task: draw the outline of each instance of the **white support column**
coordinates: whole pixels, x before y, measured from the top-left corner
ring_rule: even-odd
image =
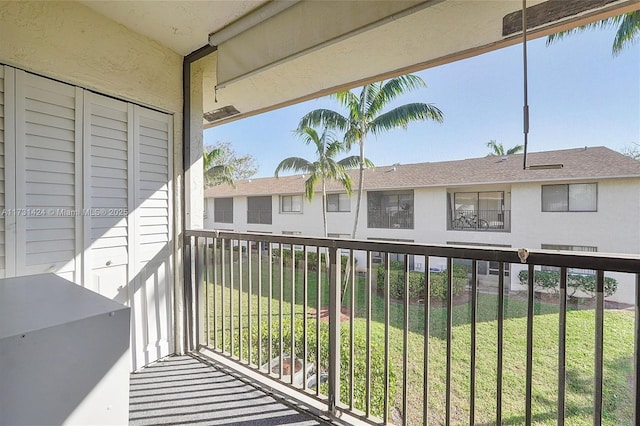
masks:
[[[191,156],[190,161],[191,167],[185,172],[185,179],[186,229],[203,229],[203,213],[204,209],[203,196],[203,101],[203,76],[202,63],[206,58],[191,64],[191,116],[184,118],[190,122],[191,131],[190,150]]]
[[[182,176],[182,159],[184,148],[182,144],[174,151],[177,164],[181,166],[176,168],[176,207],[175,211],[176,215],[176,272],[174,308],[175,342],[175,352],[182,355],[190,349],[185,346],[185,334],[191,325],[185,322],[185,312],[194,312],[195,306],[185,306],[185,269],[191,266],[183,264],[184,254],[184,230],[189,229],[203,229],[203,210],[204,206],[203,191],[203,126],[202,122],[203,110],[203,67],[202,60],[189,63],[189,78],[190,82],[189,99],[190,116],[183,118],[189,127],[190,157],[188,161],[190,165]],[[194,288],[188,294],[194,295]],[[184,223],[182,216],[184,210]],[[183,223],[185,229],[181,228]]]

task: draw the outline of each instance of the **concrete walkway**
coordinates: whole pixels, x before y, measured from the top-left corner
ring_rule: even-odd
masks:
[[[131,374],[130,385],[130,425],[177,425],[196,424],[219,425],[285,425],[308,426],[325,424],[319,419],[295,409],[211,365],[205,364],[189,356],[170,357],[146,367],[139,372]]]

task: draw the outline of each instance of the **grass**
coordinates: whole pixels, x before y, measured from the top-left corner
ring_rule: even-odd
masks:
[[[263,260],[262,297],[258,297],[257,259],[252,262],[252,288],[250,297],[247,285],[248,263],[243,264],[243,289],[238,289],[238,264],[234,269],[234,290],[230,290],[231,275],[226,270],[225,305],[225,330],[229,329],[231,305],[228,301],[233,300],[234,329],[238,328],[238,319],[242,318],[243,328],[248,327],[249,309],[255,328],[259,304],[263,321],[268,319],[267,306],[271,303],[271,318],[277,323],[281,315],[285,321],[290,318],[292,308],[297,319],[303,315],[303,273],[297,270],[295,278],[287,267],[281,274],[278,261],[272,270],[273,284],[270,297],[268,262]],[[633,344],[634,314],[627,311],[606,311],[604,333],[604,366],[603,425],[633,424],[633,384],[629,381],[633,374]],[[567,340],[565,418],[568,425],[593,424],[593,387],[595,315],[593,309],[567,311]],[[424,305],[410,305],[408,319],[408,370],[403,372],[404,304],[391,301],[389,308],[389,354],[397,375],[397,390],[391,415],[399,416],[403,407],[402,384],[405,373],[408,381],[407,415],[409,424],[422,424],[424,361]],[[555,424],[557,419],[558,323],[558,306],[536,302],[534,322],[532,413],[534,424]],[[523,424],[525,419],[526,347],[527,301],[515,296],[505,298],[504,322],[502,424]],[[477,330],[475,424],[496,424],[497,316],[497,295],[478,293]],[[470,305],[468,300],[456,303],[452,312],[452,347],[451,416],[452,424],[469,424],[469,412],[471,345]],[[431,304],[429,323],[429,423],[444,424],[446,353],[446,307]],[[356,280],[354,292],[354,331],[362,335],[366,328],[366,281],[361,277]],[[373,293],[371,297],[371,325],[372,345],[384,345],[384,299]],[[318,274],[310,272],[308,278],[307,308],[328,305],[329,292],[326,276],[320,275],[322,285],[318,289]],[[222,286],[216,288],[218,339],[222,336]],[[238,354],[236,347],[232,352],[227,330],[224,350]],[[343,306],[349,306],[351,294],[349,288],[345,294]],[[240,300],[243,306],[242,317],[238,316]],[[277,332],[272,341],[277,346]]]

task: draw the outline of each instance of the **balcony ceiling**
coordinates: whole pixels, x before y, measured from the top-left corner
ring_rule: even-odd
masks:
[[[152,39],[184,56],[201,47],[207,43],[209,33],[220,29],[268,1],[269,0],[253,0],[191,1],[126,1],[82,0],[81,2],[95,11],[127,27]]]
[[[211,123],[203,121],[207,127],[336,91],[397,74],[419,70],[497,49],[520,41],[520,30],[503,37],[503,17],[521,9],[521,0],[405,0],[393,2],[306,0],[230,40],[228,44],[202,62],[204,81],[204,112],[232,105],[239,111],[239,115]],[[267,2],[263,0],[243,1],[82,1],[90,8],[184,55],[207,44],[209,33],[217,31]],[[555,31],[640,8],[638,0],[588,0],[588,9],[560,19],[549,18],[530,30],[530,38],[544,36]],[[356,31],[326,40],[319,45],[303,45],[301,39],[325,28],[327,23],[337,20]],[[214,98],[214,88],[221,74],[218,65],[226,66],[240,54],[239,62],[255,61],[217,91],[217,103]],[[389,8],[390,19],[379,20],[372,18],[373,25],[364,26],[343,16],[359,16],[372,10],[372,4],[377,8]],[[544,0],[527,0],[528,8],[541,4]],[[409,12],[396,14],[397,4],[402,4]],[[550,4],[560,5],[562,1],[550,0]]]

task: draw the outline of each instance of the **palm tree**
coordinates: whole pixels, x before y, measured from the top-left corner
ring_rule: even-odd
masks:
[[[326,198],[326,180],[335,180],[341,183],[349,195],[351,191],[352,180],[347,172],[348,168],[356,167],[360,160],[358,156],[352,156],[336,161],[334,157],[344,149],[344,144],[336,139],[325,129],[320,136],[315,129],[308,127],[303,127],[295,131],[306,145],[314,145],[316,150],[316,159],[312,161],[299,157],[290,157],[281,161],[273,174],[278,177],[281,172],[287,170],[309,174],[309,176],[305,182],[305,198],[310,201],[314,198],[316,184],[321,182],[324,236],[327,237]]]
[[[594,22],[565,31],[550,35],[547,39],[547,45],[571,35],[589,30],[610,28],[616,26],[618,27],[612,47],[612,52],[614,56],[618,55],[624,48],[633,44],[640,36],[640,11],[635,11],[598,21]]]
[[[524,146],[522,145],[516,145],[506,151],[506,154],[504,147],[502,143],[498,143],[494,140],[491,140],[487,143],[487,147],[491,148],[491,152],[487,156],[503,156],[508,155],[515,154],[523,150]]]
[[[351,149],[353,144],[359,144],[359,170],[358,193],[356,207],[356,212],[352,236],[355,240],[357,231],[364,183],[365,155],[365,145],[368,134],[376,135],[401,127],[405,129],[410,122],[427,120],[431,119],[439,123],[443,121],[443,113],[436,107],[430,104],[422,103],[410,103],[385,111],[389,104],[399,96],[415,89],[426,87],[425,83],[420,77],[413,75],[404,75],[385,81],[370,84],[363,86],[359,96],[350,91],[339,92],[332,96],[342,106],[347,110],[347,115],[328,109],[318,109],[310,112],[301,119],[299,128],[321,125],[344,132],[344,141],[347,149]]]
[[[205,187],[208,187],[220,184],[225,183],[235,188],[235,184],[233,178],[233,167],[226,165],[214,165],[224,152],[222,148],[215,148],[208,151],[205,149],[203,153],[203,171],[205,183]]]

